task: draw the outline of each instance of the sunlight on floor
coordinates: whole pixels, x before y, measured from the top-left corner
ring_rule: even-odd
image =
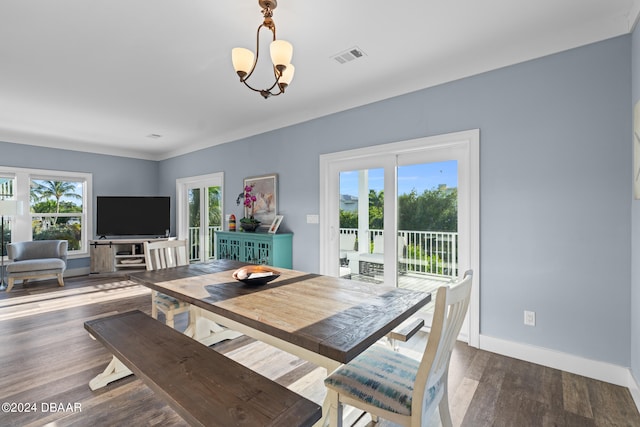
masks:
[[[127,280],[123,280],[114,282],[77,288],[61,289],[53,293],[49,292],[0,300],[0,307],[3,311],[0,315],[0,321],[19,318],[68,308],[114,300],[127,297],[139,296],[151,293],[150,289]]]

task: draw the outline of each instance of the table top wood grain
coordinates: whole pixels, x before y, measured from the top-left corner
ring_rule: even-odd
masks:
[[[173,296],[224,317],[341,363],[346,363],[384,336],[431,300],[430,293],[379,285],[279,268],[280,277],[266,284],[259,286],[247,285],[232,278],[233,271],[248,264],[227,260],[215,260],[210,262],[160,270],[133,273],[129,274],[130,279],[157,291]]]

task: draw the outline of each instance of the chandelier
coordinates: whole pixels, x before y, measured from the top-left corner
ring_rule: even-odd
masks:
[[[277,0],[258,0],[259,5],[262,7],[262,13],[264,17],[264,22],[258,27],[256,39],[256,51],[254,59],[254,54],[251,50],[244,48],[236,48],[232,49],[232,60],[234,68],[240,78],[240,82],[244,83],[251,90],[257,92],[266,99],[271,96],[276,96],[284,93],[286,88],[290,83],[293,77],[295,69],[291,62],[293,47],[289,42],[276,39],[276,29],[275,24],[272,18],[274,9],[277,7]],[[273,66],[275,81],[268,89],[256,89],[247,82],[256,68],[259,56],[260,38],[260,29],[267,28],[272,32],[273,40],[270,45],[270,53]],[[279,91],[275,93],[272,91],[277,87]]]

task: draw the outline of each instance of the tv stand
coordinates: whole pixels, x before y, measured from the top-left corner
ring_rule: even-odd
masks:
[[[146,269],[144,253],[144,242],[158,241],[167,238],[125,239],[109,239],[101,237],[97,240],[90,240],[90,274],[96,274],[126,272]]]

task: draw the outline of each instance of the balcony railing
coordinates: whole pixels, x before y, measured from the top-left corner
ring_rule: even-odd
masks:
[[[454,278],[458,276],[458,232],[445,232],[398,230],[399,242],[404,242],[404,247],[399,249],[402,254],[398,256],[401,272],[433,275]],[[189,227],[189,249],[190,261],[200,261],[200,243],[199,235],[200,227]],[[207,259],[216,258],[215,237],[215,232],[223,229],[219,226],[210,226],[208,232],[209,239]],[[362,248],[359,252],[371,253],[375,237],[383,235],[383,230],[375,229],[366,230],[366,248]],[[340,234],[355,234],[358,239],[358,229],[350,228],[340,228]]]
[[[201,258],[200,253],[201,249],[200,238],[200,227],[189,227],[188,231],[189,255],[190,261],[199,261]],[[221,226],[208,226],[208,251],[206,259],[207,260],[216,258],[215,235],[215,231],[223,230]]]
[[[399,241],[404,247],[398,249],[399,268],[401,272],[424,274],[455,278],[458,274],[458,232],[450,232],[420,231],[408,230],[398,230]],[[383,236],[383,230],[377,229],[368,229],[366,233],[365,241],[367,245],[363,249],[358,243],[359,253],[372,253],[375,236]],[[340,234],[355,234],[358,239],[358,229],[350,228],[340,228]]]

